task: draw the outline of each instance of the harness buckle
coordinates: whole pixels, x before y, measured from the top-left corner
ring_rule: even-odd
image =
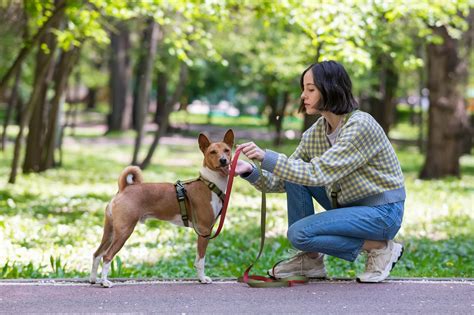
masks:
[[[184,201],[185,199],[186,194],[186,190],[184,186],[180,180],[178,180],[175,185],[176,187],[176,191],[178,200],[180,201]]]
[[[180,180],[178,180],[175,185],[177,197],[183,223],[187,228],[189,225],[188,221],[189,219],[187,214],[186,203],[185,205],[186,190],[184,186]]]

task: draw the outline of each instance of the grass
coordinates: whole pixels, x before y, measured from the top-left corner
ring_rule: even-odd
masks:
[[[104,139],[100,131],[78,128],[76,137],[65,144],[63,167],[38,174],[20,174],[15,185],[6,184],[12,155],[11,143],[0,160],[0,216],[0,278],[28,278],[87,277],[92,254],[100,242],[104,209],[108,200],[116,193],[116,181],[119,173],[130,161],[133,147],[121,144],[121,139],[130,135],[113,135]],[[403,259],[391,274],[396,277],[474,277],[474,266],[471,261],[474,254],[474,158],[471,154],[461,159],[463,177],[428,181],[417,180],[417,174],[423,163],[423,158],[414,147],[396,147],[405,176],[408,195],[403,226],[397,238],[405,243],[406,251]],[[111,277],[196,278],[193,266],[196,248],[196,237],[192,229],[178,228],[166,222],[151,220],[140,224],[114,261]],[[225,226],[221,235],[210,243],[206,258],[207,274],[212,277],[238,277],[255,258],[259,247],[260,194],[243,180],[236,179]],[[201,163],[201,154],[197,146],[172,144],[160,146],[156,152],[151,166],[144,173],[146,181],[171,181],[194,178]],[[254,273],[264,273],[272,264],[286,255],[290,247],[286,237],[286,203],[284,194],[270,194],[268,200],[267,236],[264,254],[254,269]],[[352,263],[329,257],[326,265],[330,276],[352,277],[364,268],[364,260],[362,256]],[[232,126],[238,128],[262,123],[233,119]],[[276,150],[291,154],[297,142],[291,141]],[[264,147],[273,148],[269,142],[258,142]],[[202,118],[188,117],[197,120]]]

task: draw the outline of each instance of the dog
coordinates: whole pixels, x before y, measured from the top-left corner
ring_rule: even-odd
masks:
[[[199,179],[185,182],[182,186],[187,195],[183,198],[183,189],[178,194],[178,184],[168,183],[143,183],[142,173],[137,166],[128,166],[122,172],[118,180],[119,191],[108,204],[105,210],[105,220],[102,240],[98,248],[93,255],[93,262],[90,277],[90,283],[95,284],[97,280],[97,270],[101,259],[103,260],[102,275],[100,282],[103,287],[112,287],[112,282],[107,277],[112,260],[130,236],[138,222],[142,222],[148,218],[154,218],[170,222],[179,226],[189,225],[199,232],[197,243],[197,255],[194,263],[200,283],[211,283],[212,279],[205,275],[205,254],[209,239],[205,236],[210,235],[213,226],[223,206],[223,200],[222,196],[225,192],[229,175],[229,168],[232,157],[232,149],[234,142],[234,132],[229,128],[221,142],[211,142],[208,137],[201,133],[198,138],[199,147],[204,156]],[[177,200],[181,194],[181,201]],[[187,222],[187,218],[193,218]],[[218,196],[219,191],[223,193]],[[211,186],[215,189],[211,191]]]

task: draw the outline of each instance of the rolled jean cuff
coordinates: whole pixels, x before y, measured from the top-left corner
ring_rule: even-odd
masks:
[[[360,245],[353,251],[352,252],[352,259],[350,260],[351,262],[355,261],[360,254],[360,253],[362,250],[365,240],[361,239],[360,240]]]

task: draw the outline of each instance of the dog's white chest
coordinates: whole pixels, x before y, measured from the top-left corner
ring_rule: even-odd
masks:
[[[222,208],[223,204],[221,200],[217,195],[216,193],[212,192],[211,206],[213,210],[214,214],[214,218],[218,217],[217,216],[220,212]]]

